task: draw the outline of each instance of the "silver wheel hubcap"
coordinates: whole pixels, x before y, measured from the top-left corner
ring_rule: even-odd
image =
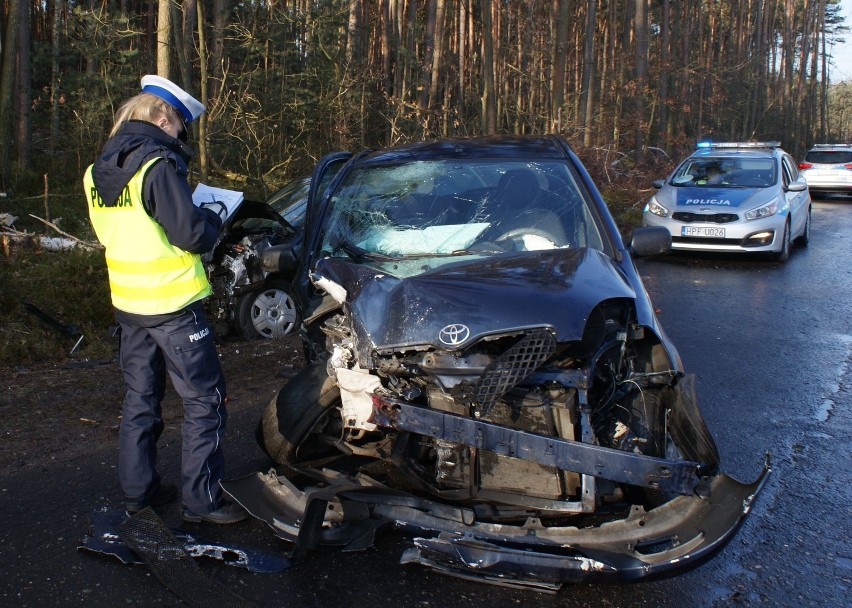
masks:
[[[273,288],[262,291],[257,295],[252,305],[250,313],[252,325],[260,335],[266,338],[281,338],[292,332],[295,326],[297,315],[295,303],[287,293],[281,290]]]

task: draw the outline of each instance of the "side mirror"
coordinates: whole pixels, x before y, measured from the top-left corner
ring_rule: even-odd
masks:
[[[792,182],[787,185],[786,190],[790,192],[802,192],[808,189],[807,183],[801,180],[797,180]]]
[[[657,189],[661,189],[664,185],[666,180],[662,179],[657,179],[652,182],[652,186]]]
[[[656,255],[668,252],[671,248],[671,234],[667,228],[658,226],[649,226],[645,227],[637,227],[633,229],[629,246],[634,257],[642,257]]]
[[[269,247],[260,252],[260,260],[262,269],[267,273],[274,272],[279,272],[291,275],[295,273],[298,267],[298,260],[295,252],[291,246],[286,244],[282,244]]]

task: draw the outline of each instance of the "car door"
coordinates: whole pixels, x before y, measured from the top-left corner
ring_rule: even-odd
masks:
[[[799,177],[797,168],[791,157],[785,155],[782,158],[782,174],[784,195],[787,201],[787,205],[790,211],[791,233],[791,238],[794,238],[802,233],[807,216],[807,202],[809,197],[807,187],[802,190],[798,190]],[[793,184],[797,185],[791,188]]]
[[[321,158],[312,172],[304,225],[305,237],[297,276],[294,281],[294,285],[303,301],[307,303],[305,309],[309,309],[316,303],[309,278],[309,274],[315,247],[318,237],[318,226],[322,223],[321,218],[324,195],[331,185],[341,168],[352,158],[353,154],[349,152],[340,151],[331,153]]]

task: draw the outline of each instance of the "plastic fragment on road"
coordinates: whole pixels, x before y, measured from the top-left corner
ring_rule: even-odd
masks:
[[[227,543],[215,543],[190,534],[182,530],[171,529],[170,533],[190,557],[210,557],[221,560],[227,565],[244,568],[254,573],[273,573],[282,571],[292,565],[287,557],[244,546]],[[124,542],[119,534],[118,527],[128,516],[124,510],[103,508],[92,513],[92,534],[84,537],[78,549],[112,556],[127,564],[145,564],[144,560],[130,547]]]
[[[184,549],[182,544],[170,531],[151,508],[147,507],[118,524],[119,537],[127,545],[144,561],[157,579],[169,590],[189,605],[201,608],[220,606],[249,607],[255,605],[240,597],[207,575]]]

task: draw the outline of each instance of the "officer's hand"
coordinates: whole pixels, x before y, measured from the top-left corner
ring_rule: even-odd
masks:
[[[216,213],[223,222],[224,222],[227,216],[227,207],[223,202],[219,201],[213,201],[208,203],[204,203],[200,206],[204,209],[208,209]]]

